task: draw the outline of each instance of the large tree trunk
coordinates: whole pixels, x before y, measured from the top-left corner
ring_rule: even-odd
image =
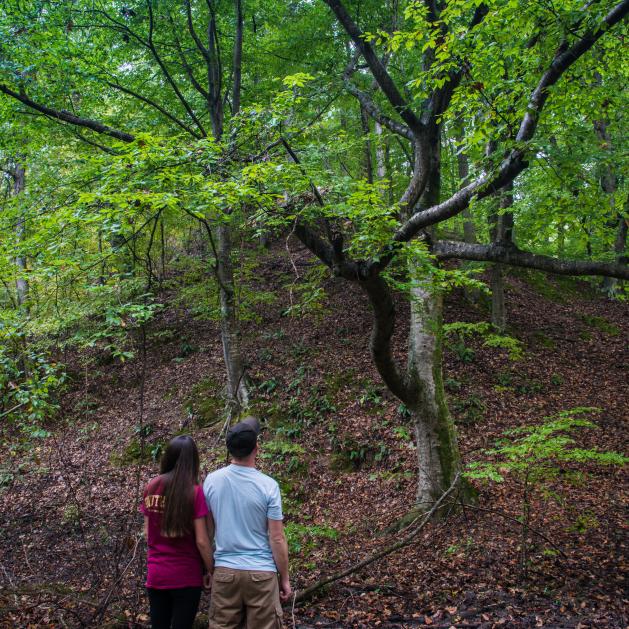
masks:
[[[455,428],[447,407],[443,385],[442,368],[442,297],[431,283],[416,283],[411,290],[411,313],[409,335],[408,375],[410,387],[416,399],[409,407],[414,426],[416,440],[418,473],[416,501],[419,508],[428,509],[451,484],[460,466],[460,460]]]
[[[26,278],[26,259],[23,255],[19,254],[15,259],[17,270],[16,289],[18,306],[23,307],[27,302],[29,290],[28,280]],[[13,188],[14,196],[20,195],[23,191],[25,187],[25,169],[21,164],[16,163],[13,170],[14,187]],[[16,224],[16,238],[19,244],[24,240],[25,234],[25,220],[21,210],[20,210]]]
[[[442,295],[429,279],[418,276],[418,270],[411,260],[409,271],[411,281],[410,298],[410,323],[408,339],[407,385],[409,390],[409,410],[413,419],[417,446],[418,475],[416,500],[419,509],[427,509],[447,490],[461,466],[454,424],[447,407],[442,376]],[[437,129],[429,143],[433,151],[431,158],[431,172],[427,187],[419,202],[419,208],[432,206],[439,202],[441,178],[440,149],[440,135]]]

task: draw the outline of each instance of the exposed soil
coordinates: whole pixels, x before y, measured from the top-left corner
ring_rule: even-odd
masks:
[[[150,454],[177,431],[192,433],[202,451],[203,476],[226,461],[218,434],[223,362],[217,323],[193,319],[185,308],[167,308],[148,329],[144,377],[140,350],[132,361],[107,363],[101,355],[67,355],[72,383],[63,400],[63,414],[49,429],[53,434],[32,454],[14,457],[14,476],[0,491],[0,625],[4,627],[147,626],[147,604],[143,588],[145,547],[139,536],[138,496],[144,483],[157,471]],[[290,301],[293,266],[278,251],[261,255],[256,290],[277,292],[276,301],[257,305],[256,316],[244,324],[243,340],[260,413],[269,423],[262,442],[269,444],[260,468],[282,481],[287,523],[293,525],[292,581],[298,590],[392,542],[398,534],[385,531],[410,509],[414,496],[414,456],[411,428],[374,370],[368,351],[371,312],[358,288],[338,280],[328,280],[323,313],[299,317],[281,316]],[[412,545],[330,587],[311,602],[284,610],[286,627],[627,627],[627,478],[625,470],[589,466],[585,477],[563,474],[534,496],[531,525],[531,536],[527,579],[520,568],[522,487],[509,477],[503,484],[479,485],[477,506],[456,510],[425,528]],[[523,274],[509,276],[507,298],[510,333],[524,342],[524,358],[512,362],[504,350],[485,347],[480,339],[467,339],[463,348],[451,342],[446,349],[444,375],[465,462],[476,460],[509,428],[535,423],[558,411],[581,406],[598,407],[598,430],[584,430],[577,435],[578,446],[627,452],[626,425],[629,396],[627,365],[629,311],[626,306],[594,295],[588,285]],[[488,312],[455,292],[446,299],[446,321],[486,321]],[[404,361],[406,306],[400,301],[398,353]]]

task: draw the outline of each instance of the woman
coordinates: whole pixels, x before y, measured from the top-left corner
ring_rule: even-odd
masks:
[[[144,515],[144,533],[148,543],[148,572],[146,584],[149,599],[151,620],[153,629],[190,629],[197,613],[202,587],[209,586],[213,569],[213,552],[209,540],[206,523],[208,512],[202,488],[198,483],[199,467],[198,449],[190,436],[178,436],[171,440],[162,458],[160,475],[150,481],[146,487],[140,509]],[[203,577],[203,565],[208,573]]]

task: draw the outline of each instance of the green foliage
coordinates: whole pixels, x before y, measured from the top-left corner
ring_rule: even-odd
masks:
[[[0,412],[3,424],[15,425],[27,436],[35,438],[47,437],[48,433],[43,427],[54,419],[59,409],[57,400],[66,382],[66,376],[62,366],[54,363],[46,353],[38,350],[29,342],[25,333],[15,323],[3,318],[0,322]]]
[[[290,555],[298,555],[307,556],[314,550],[319,547],[320,543],[326,540],[336,541],[339,537],[339,533],[337,529],[322,525],[312,525],[302,524],[295,522],[288,522],[285,527],[285,531]]]
[[[547,500],[550,495],[563,502],[564,497],[559,490],[551,489],[550,482],[571,481],[571,474],[560,474],[572,465],[579,465],[581,469],[585,465],[624,466],[629,460],[625,455],[616,452],[577,448],[572,434],[579,429],[596,429],[596,424],[586,418],[599,409],[582,407],[564,411],[547,418],[545,422],[537,425],[520,427],[505,432],[505,438],[499,441],[494,449],[485,452],[492,460],[469,462],[465,472],[466,478],[489,482],[502,483],[507,475],[516,480],[522,488],[522,512],[519,519],[522,528],[520,548],[520,567],[523,577],[527,577],[531,543],[528,538],[532,507],[532,494],[539,491]],[[598,525],[596,518],[583,514],[584,518],[576,520],[572,530],[581,534]],[[569,493],[564,498],[569,499]]]
[[[369,440],[360,438],[347,434],[343,435],[339,435],[335,429],[331,429],[331,436],[332,447],[334,452],[331,458],[331,468],[336,470],[345,471],[355,471],[367,466],[371,466],[375,464],[380,463],[387,459],[391,453],[389,447],[384,443],[375,443]]]
[[[193,420],[196,426],[200,428],[204,428],[215,425],[223,419],[225,402],[221,393],[221,384],[217,382],[212,378],[206,378],[194,385],[185,403],[185,409],[189,418]]]
[[[452,409],[457,423],[465,425],[474,425],[483,419],[487,408],[484,402],[476,394],[472,394],[463,398],[455,398],[452,404]]]
[[[270,460],[275,463],[280,463],[284,472],[289,474],[306,472],[307,464],[303,459],[305,452],[303,447],[295,443],[275,439],[273,440],[264,442],[261,447],[261,458]]]
[[[584,314],[580,316],[584,322],[589,326],[602,332],[610,336],[616,336],[620,333],[620,329],[616,325],[612,324],[603,317],[597,316],[592,316]]]
[[[510,474],[520,478],[527,477],[530,482],[539,483],[555,477],[564,463],[593,463],[599,465],[608,465],[621,466],[629,462],[629,458],[621,454],[609,451],[603,452],[593,449],[574,448],[575,440],[569,435],[577,429],[584,428],[596,429],[596,424],[584,418],[598,409],[581,407],[561,412],[541,424],[513,429],[505,433],[505,438],[498,443],[496,448],[486,451],[486,454],[496,460],[475,462],[469,464],[466,472],[467,478],[497,482],[503,482],[505,474]]]
[[[477,334],[483,339],[483,344],[488,347],[494,348],[498,348],[506,350],[510,359],[515,361],[521,359],[523,355],[523,349],[521,341],[510,336],[495,333],[494,329],[490,323],[486,322],[472,323],[457,322],[443,325],[443,331],[446,338],[454,338],[454,341],[449,341],[452,348],[463,362],[471,362],[474,357],[474,351],[465,345],[464,338]]]

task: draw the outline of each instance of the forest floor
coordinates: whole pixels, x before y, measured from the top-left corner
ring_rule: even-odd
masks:
[[[52,434],[31,451],[0,448],[0,627],[148,627],[147,604],[144,589],[145,545],[139,536],[142,521],[137,510],[142,485],[155,473],[160,446],[179,431],[194,435],[202,454],[202,476],[225,463],[225,450],[219,438],[223,363],[217,322],[194,319],[185,305],[172,303],[147,329],[146,359],[107,362],[101,354],[69,353],[64,356],[72,381],[62,400],[62,415],[47,427]],[[275,290],[276,300],[261,299],[244,327],[243,340],[258,411],[266,422],[260,467],[281,482],[291,551],[292,582],[297,591],[393,542],[399,534],[386,531],[413,505],[415,462],[411,427],[380,380],[369,357],[370,310],[358,288],[330,278],[321,312],[303,317],[283,316],[294,280],[293,265],[278,251],[262,254],[250,289],[262,297]],[[627,475],[622,469],[579,466],[583,474],[563,473],[533,492],[525,576],[522,564],[522,486],[508,475],[504,483],[478,486],[477,505],[456,510],[424,528],[412,544],[327,588],[308,603],[284,609],[285,627],[557,627],[627,627]],[[626,424],[629,395],[627,361],[629,311],[626,306],[595,295],[586,283],[551,278],[535,273],[519,273],[506,278],[509,333],[523,342],[524,357],[513,362],[504,350],[484,346],[481,338],[447,343],[443,370],[450,407],[457,423],[463,462],[481,460],[505,430],[536,423],[560,411],[581,406],[598,407],[597,429],[583,429],[576,437],[578,446],[627,452]],[[473,305],[457,290],[446,297],[446,321],[486,321],[487,307]],[[398,352],[403,361],[408,308],[400,301]],[[309,259],[296,257],[297,268],[305,269]],[[204,594],[199,619],[208,609]]]

